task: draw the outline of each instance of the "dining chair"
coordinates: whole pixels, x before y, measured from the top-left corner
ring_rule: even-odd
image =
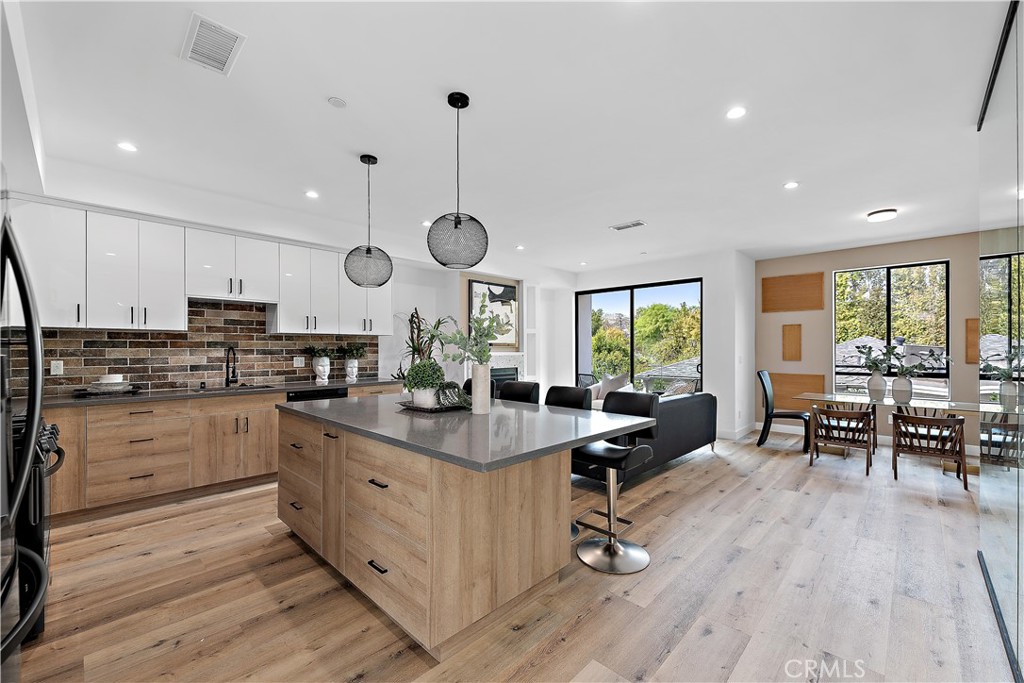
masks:
[[[585,388],[562,386],[551,386],[545,397],[545,405],[552,406],[585,410],[590,410],[592,407],[592,393],[589,389]]]
[[[892,465],[894,480],[898,480],[898,456],[903,455],[918,455],[956,461],[957,466],[956,472],[958,479],[962,477],[964,490],[968,490],[968,481],[964,429],[965,417],[939,417],[917,416],[895,411],[892,416],[893,420],[893,432]]]
[[[812,408],[812,443],[809,456],[809,465],[813,466],[814,460],[820,456],[820,445],[841,446],[845,449],[852,448],[864,449],[866,456],[866,475],[870,474],[874,445],[872,430],[874,421],[870,409],[858,410],[842,410],[820,407],[815,404]]]
[[[1017,416],[1004,413],[983,413],[980,420],[979,446],[981,461],[989,464],[1004,465],[1008,472],[1011,466],[1016,467],[1020,460],[1022,444],[1021,426]]]
[[[510,380],[503,383],[498,391],[498,398],[502,400],[530,403],[535,405],[539,403],[539,383],[535,382],[519,381],[514,381]]]
[[[865,404],[850,402],[826,402],[824,407],[834,410],[853,411],[868,410],[871,415],[871,422],[872,444],[874,450],[877,451],[878,445],[878,422],[876,405],[872,404],[867,408],[861,408]]]
[[[774,407],[774,395],[770,377],[768,371],[761,370],[756,373],[762,389],[765,412],[762,430],[756,445],[761,446],[765,443],[769,436],[773,419],[793,419],[802,421],[804,431],[803,452],[807,453],[810,449],[810,413],[799,411],[776,411]]]
[[[467,395],[472,396],[472,379],[466,379],[463,385],[463,390]],[[496,384],[495,380],[491,379],[490,382],[490,396],[492,399],[495,397],[496,389]]]

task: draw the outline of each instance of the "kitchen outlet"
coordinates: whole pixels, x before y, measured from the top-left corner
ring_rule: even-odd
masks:
[[[293,358],[293,368],[300,368],[305,367],[305,356],[297,356]]]
[[[52,360],[50,364],[50,374],[55,376],[64,375],[64,362],[59,360]]]

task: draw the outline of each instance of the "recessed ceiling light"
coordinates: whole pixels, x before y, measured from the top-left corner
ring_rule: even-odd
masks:
[[[743,117],[747,112],[746,108],[742,106],[734,106],[726,113],[727,119],[738,119]]]
[[[583,261],[581,261],[579,265],[582,266],[586,266],[587,264],[587,262]]]
[[[305,196],[308,198],[314,199],[319,198],[319,195],[317,191],[311,189],[305,192]]]
[[[426,221],[426,220],[421,222],[421,226],[429,228],[432,224],[431,221]]]
[[[518,250],[524,250],[525,247],[522,245],[516,245],[515,249]]]
[[[897,218],[897,209],[891,208],[883,209],[870,212],[867,215],[867,221],[874,223],[888,221]]]
[[[639,253],[641,254],[639,255],[645,256],[649,253],[647,251],[643,251]]]
[[[326,101],[332,106],[336,108],[343,108],[347,106],[347,102],[340,98],[331,96]]]
[[[783,185],[784,189],[790,190],[795,189],[799,187],[799,183],[795,181],[790,181],[788,182],[787,182]]]
[[[106,252],[105,255],[111,257],[117,256],[116,255],[116,253],[112,252]]]
[[[124,151],[131,152],[137,152],[137,147],[129,141],[123,141],[117,144],[118,148]]]

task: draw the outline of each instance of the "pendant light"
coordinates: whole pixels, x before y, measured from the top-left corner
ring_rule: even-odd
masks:
[[[378,163],[376,156],[365,154],[360,156],[360,161],[366,165],[367,169],[367,243],[350,250],[345,259],[344,266],[347,277],[355,284],[367,288],[374,288],[379,287],[388,282],[393,272],[392,260],[386,252],[371,244],[370,233],[370,167]]]
[[[471,215],[460,212],[459,151],[460,111],[469,106],[469,96],[460,92],[453,92],[448,95],[448,104],[457,111],[456,157],[456,187],[457,191],[456,212],[442,215],[431,224],[427,237],[427,246],[433,258],[443,266],[453,269],[464,269],[473,267],[483,259],[488,250],[488,235],[483,225]]]

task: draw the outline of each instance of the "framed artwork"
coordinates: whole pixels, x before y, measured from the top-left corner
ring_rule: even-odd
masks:
[[[499,315],[509,322],[509,328],[507,332],[499,336],[491,345],[494,349],[518,350],[519,344],[519,313],[520,299],[518,286],[470,279],[469,284],[469,317],[476,315],[480,305],[481,298],[485,299],[488,312]]]

